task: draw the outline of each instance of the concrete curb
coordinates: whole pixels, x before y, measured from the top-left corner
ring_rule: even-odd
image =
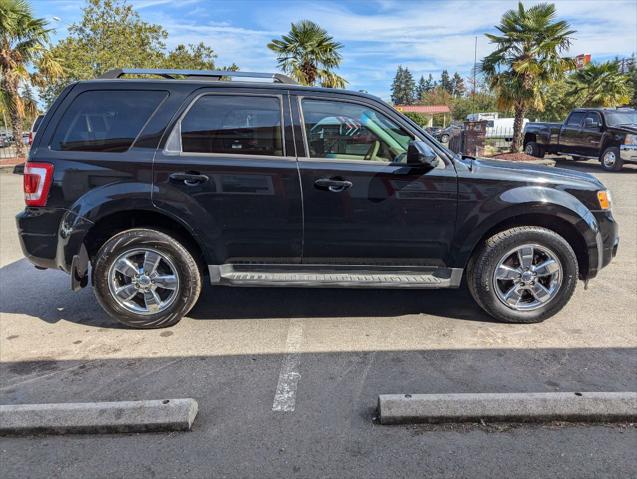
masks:
[[[538,422],[562,420],[567,421],[590,422],[634,421],[637,417],[637,392],[557,392],[555,393],[449,394],[396,394],[380,395],[378,405],[381,424],[478,422],[482,420],[494,422]]]
[[[6,405],[0,405],[0,435],[45,434],[145,432],[168,431],[183,431],[190,430],[198,410],[198,404],[193,398],[180,399],[136,401],[78,403]]]

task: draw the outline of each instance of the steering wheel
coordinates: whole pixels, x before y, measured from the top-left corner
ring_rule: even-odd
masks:
[[[363,160],[367,160],[368,161],[373,159],[378,153],[380,149],[380,141],[376,140],[370,145],[370,147],[365,155],[364,154]]]

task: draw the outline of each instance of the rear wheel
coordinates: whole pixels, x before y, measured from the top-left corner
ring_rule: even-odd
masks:
[[[468,286],[475,301],[491,316],[506,322],[527,323],[541,322],[561,310],[571,297],[575,289],[578,276],[578,267],[576,255],[566,240],[553,231],[539,227],[517,227],[499,233],[486,240],[473,257],[468,267]]]
[[[605,149],[600,158],[601,164],[603,169],[607,171],[620,171],[624,163],[620,157],[620,151],[618,147],[610,147]]]
[[[525,146],[524,152],[529,155],[532,156],[539,158],[543,158],[545,153],[543,147],[536,142],[530,141],[532,142],[528,142]]]
[[[124,231],[115,235],[104,244],[98,253],[94,265],[94,274],[93,279],[96,296],[100,304],[110,316],[126,325],[137,328],[159,328],[174,325],[190,310],[197,300],[201,289],[202,282],[200,270],[192,255],[174,238],[165,233],[151,229],[137,228]]]

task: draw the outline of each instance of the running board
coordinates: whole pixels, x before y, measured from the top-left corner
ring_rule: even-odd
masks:
[[[408,288],[425,289],[456,288],[460,286],[463,270],[459,268],[425,268],[387,267],[324,265],[279,265],[226,264],[222,265],[208,265],[212,285],[251,287],[336,287],[359,288]]]

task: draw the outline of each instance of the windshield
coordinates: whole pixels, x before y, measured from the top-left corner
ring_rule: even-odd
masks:
[[[615,126],[627,124],[637,124],[637,111],[633,110],[628,110],[624,111],[608,111],[604,112],[605,119],[608,126]]]

